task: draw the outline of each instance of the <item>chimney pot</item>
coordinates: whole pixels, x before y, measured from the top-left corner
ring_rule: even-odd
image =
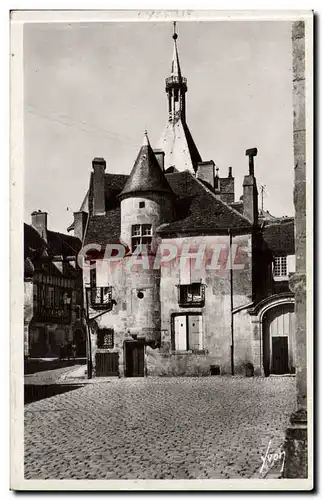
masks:
[[[164,164],[165,152],[163,150],[159,149],[155,149],[153,150],[162,171],[164,171]]]
[[[105,215],[105,175],[106,163],[105,159],[100,157],[95,157],[92,162],[93,172],[93,215]]]
[[[100,157],[95,157],[92,162],[93,169],[98,166],[99,167],[103,168],[105,171],[106,167],[106,162],[104,158]]]
[[[228,178],[232,178],[232,167],[229,167],[228,170]]]
[[[47,242],[47,212],[44,212],[40,210],[34,210],[31,215],[32,225],[37,231],[43,239]]]
[[[196,176],[198,179],[203,181],[207,183],[214,189],[215,185],[215,181],[214,170],[215,165],[213,161],[211,160],[207,161],[198,163],[197,171]]]
[[[87,213],[83,211],[79,211],[81,212],[74,212],[74,236],[78,238],[83,242],[83,238],[87,221]]]

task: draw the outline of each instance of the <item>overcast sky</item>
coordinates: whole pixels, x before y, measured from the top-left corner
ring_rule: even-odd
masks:
[[[142,141],[143,133],[147,128],[152,146],[156,146],[167,121],[167,103],[165,91],[165,79],[170,73],[172,50],[172,23],[84,23],[28,24],[24,26],[25,182],[25,221],[30,223],[30,213],[37,208],[49,212],[49,228],[64,232],[73,219],[72,212],[78,210],[87,190],[93,157],[102,156],[107,160],[107,172],[130,173]],[[233,167],[237,201],[242,193],[242,180],[248,169],[248,160],[245,156],[245,149],[258,147],[255,169],[259,193],[261,184],[265,185],[264,208],[277,216],[293,214],[292,82],[291,23],[283,21],[178,22],[178,45],[182,73],[188,80],[187,107],[187,122],[203,160],[213,159],[219,166],[221,176],[226,176],[229,166]]]

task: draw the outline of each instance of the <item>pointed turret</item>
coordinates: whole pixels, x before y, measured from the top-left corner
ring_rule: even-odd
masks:
[[[148,192],[172,194],[172,191],[160,166],[149,141],[147,130],[144,135],[143,143],[140,150],[128,180],[120,195],[120,197],[128,196],[132,194]]]
[[[159,148],[165,152],[165,168],[174,167],[179,171],[188,170],[195,172],[197,168],[197,164],[202,161],[201,157],[196,146],[186,123],[186,104],[185,95],[187,91],[187,80],[182,76],[178,52],[177,42],[176,23],[174,23],[173,41],[174,41],[172,64],[171,65],[171,75],[166,80],[166,91],[168,98],[168,123],[159,144]]]
[[[143,143],[129,177],[127,182],[120,194],[121,202],[121,229],[120,238],[124,245],[133,251],[141,245],[147,245],[150,251],[154,251],[157,247],[156,227],[172,220],[174,209],[173,205],[174,199],[174,194],[158,161],[150,145],[147,132],[145,132]]]

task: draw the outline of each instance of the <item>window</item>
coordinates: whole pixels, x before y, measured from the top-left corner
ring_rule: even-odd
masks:
[[[144,208],[145,206],[145,202],[144,201],[140,201],[139,204],[139,208]]]
[[[285,256],[281,256],[277,257],[274,257],[274,277],[287,277],[287,257]]]
[[[179,304],[182,306],[199,307],[203,307],[205,302],[205,286],[200,283],[194,283],[187,285],[179,285]]]
[[[114,330],[109,328],[103,328],[105,329],[98,330],[97,343],[97,347],[103,349],[113,349],[114,347]]]
[[[147,252],[151,252],[152,238],[152,226],[149,224],[145,224],[139,225],[132,225],[132,252],[136,251],[138,248],[142,247],[146,248]]]
[[[92,307],[104,307],[104,308],[112,306],[112,287],[98,287],[92,288],[91,286],[91,299]]]
[[[203,351],[203,329],[202,314],[187,313],[189,314],[176,314],[173,319],[172,348],[177,351]]]

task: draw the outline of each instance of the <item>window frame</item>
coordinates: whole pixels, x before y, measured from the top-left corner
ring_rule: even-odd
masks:
[[[172,313],[171,318],[171,352],[174,354],[198,354],[205,355],[207,352],[204,346],[203,323],[203,316],[202,312],[196,312],[190,311],[192,312],[186,312]],[[202,317],[202,344],[199,349],[191,349],[190,346],[189,323],[189,316],[197,316]],[[180,349],[176,349],[175,321],[175,318],[179,316],[185,316],[186,326],[186,346],[187,346],[186,350]]]
[[[273,269],[273,276],[274,280],[284,280],[288,279],[288,266],[287,255],[277,255],[279,256],[274,256]],[[281,272],[284,271],[286,272]]]
[[[188,284],[182,284],[178,285],[178,303],[180,307],[205,307],[205,284],[198,282]],[[194,294],[193,290],[188,291],[189,287],[193,287],[196,286],[200,286],[199,295]],[[186,298],[182,295],[186,289]],[[192,296],[191,300],[188,300],[188,295]],[[194,295],[198,297],[198,300],[194,300]]]
[[[147,249],[147,253],[150,253],[152,249],[152,241],[153,233],[151,224],[135,224],[131,226],[131,252],[134,253],[139,248],[144,247]],[[148,230],[150,232],[145,232]]]
[[[97,349],[107,350],[114,349],[115,347],[115,333],[113,328],[102,328],[104,329],[99,329],[97,335]],[[105,343],[106,339],[109,335],[110,341]]]

